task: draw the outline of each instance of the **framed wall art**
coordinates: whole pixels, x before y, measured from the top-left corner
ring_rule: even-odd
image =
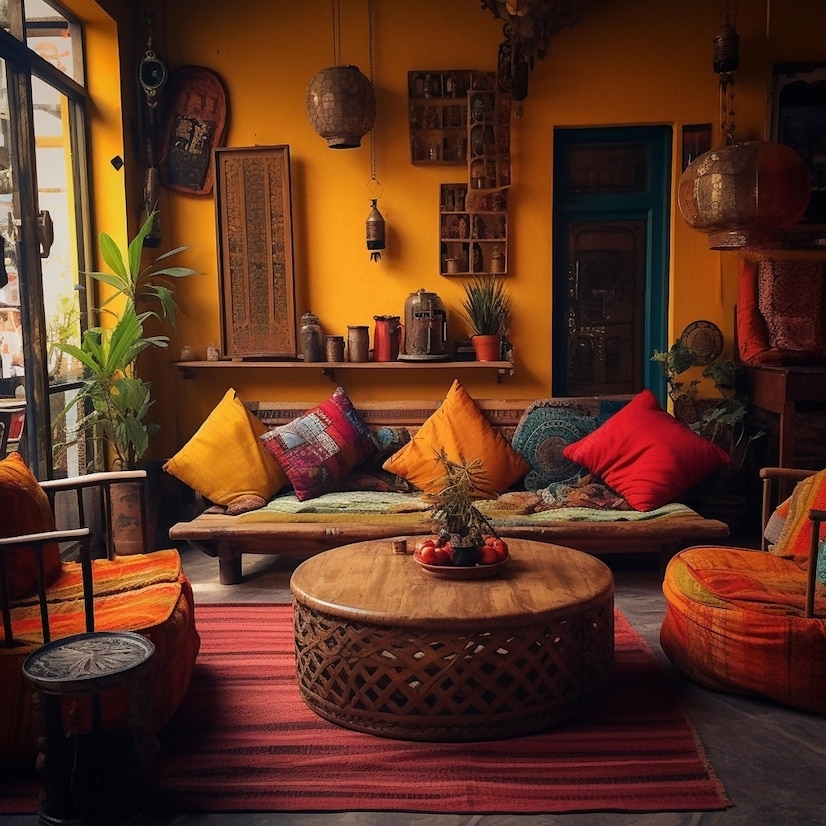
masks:
[[[802,221],[809,223],[826,224],[826,63],[810,63],[806,64],[775,64],[772,68],[770,99],[770,139],[794,148],[809,168],[812,178],[812,192],[809,207]]]
[[[232,358],[296,358],[297,352],[289,146],[281,145],[243,148],[219,148],[215,150],[215,195],[221,305],[222,355]]]

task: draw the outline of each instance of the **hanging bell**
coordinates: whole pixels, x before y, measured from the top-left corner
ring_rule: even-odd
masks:
[[[377,199],[371,199],[371,211],[366,221],[366,236],[367,248],[370,252],[370,260],[376,262],[381,259],[381,250],[385,250],[385,222],[383,217],[377,208]]]

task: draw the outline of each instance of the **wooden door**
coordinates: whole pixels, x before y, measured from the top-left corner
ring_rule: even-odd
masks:
[[[646,224],[643,220],[622,221],[574,221],[567,224],[567,263],[566,306],[563,310],[567,325],[565,368],[567,394],[577,396],[617,393],[634,393],[643,389],[643,373],[640,355],[643,347],[646,301],[645,290],[646,270],[645,266]]]

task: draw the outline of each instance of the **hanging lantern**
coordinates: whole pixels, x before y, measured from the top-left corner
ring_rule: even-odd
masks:
[[[385,222],[383,217],[377,208],[377,199],[371,199],[371,211],[366,222],[366,234],[367,248],[370,252],[370,260],[376,262],[381,259],[381,251],[385,249]]]
[[[306,104],[310,122],[318,134],[326,139],[329,147],[335,149],[356,148],[360,146],[361,137],[374,126],[376,105],[374,88],[369,79],[354,66],[346,65],[322,69],[310,82],[306,95]]]
[[[810,172],[796,151],[785,145],[766,141],[751,141],[734,144],[707,152],[690,164],[682,174],[678,187],[678,202],[682,215],[690,226],[708,234],[710,249],[764,248],[776,246],[783,241],[783,233],[802,218],[808,206],[811,188]]]

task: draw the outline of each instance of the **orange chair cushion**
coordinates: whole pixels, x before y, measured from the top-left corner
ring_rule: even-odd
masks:
[[[54,530],[54,522],[48,498],[19,454],[14,452],[0,461],[0,536],[4,537]],[[6,569],[9,581],[10,599],[15,600],[37,592],[36,550],[30,547],[20,546],[6,551]],[[49,543],[43,547],[43,561],[47,584],[56,576],[60,568],[59,549],[57,543]]]
[[[155,733],[166,725],[183,700],[189,685],[200,644],[195,621],[192,589],[182,570],[179,554],[174,550],[120,557],[114,561],[93,560],[96,629],[103,631],[136,631],[154,642],[155,652],[149,672],[151,727]],[[31,765],[35,755],[37,728],[32,692],[23,678],[21,669],[24,659],[43,642],[37,602],[27,598],[12,607],[12,629],[18,646],[3,648],[4,637],[0,628],[0,765],[11,766],[22,762]],[[52,639],[86,631],[79,563],[63,562],[57,578],[48,591]],[[102,702],[105,726],[122,726],[126,715],[125,695],[114,693]],[[76,713],[81,721],[89,719],[88,697],[74,702]]]

